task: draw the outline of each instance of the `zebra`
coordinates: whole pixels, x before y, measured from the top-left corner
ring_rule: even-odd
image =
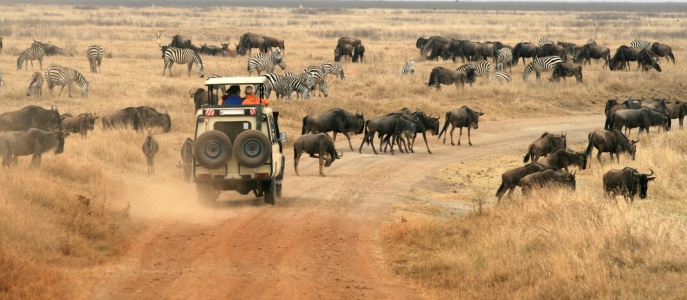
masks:
[[[492,74],[490,78],[491,81],[502,81],[509,82],[511,81],[511,77],[509,73],[508,72],[504,72],[500,71]]]
[[[511,49],[509,48],[504,47],[504,48],[499,49],[497,54],[495,66],[495,70],[499,71],[503,70],[504,66],[504,64],[507,64],[509,68],[509,72],[512,71],[512,66],[513,54]]]
[[[322,69],[314,65],[310,65],[304,69],[304,72],[310,73],[313,79],[314,85],[311,91],[315,91],[315,87],[318,87],[318,98],[322,93],[326,98],[328,95],[325,79],[325,75]]]
[[[33,68],[33,60],[38,60],[40,65],[40,69],[42,69],[42,64],[43,56],[45,55],[45,51],[41,45],[37,44],[32,44],[32,46],[22,52],[19,56],[17,60],[17,70],[22,69],[22,66],[25,61],[30,61]],[[28,63],[25,67],[28,68]]]
[[[399,75],[412,74],[414,73],[414,61],[406,61],[405,65],[401,68],[400,68],[398,73]]]
[[[266,78],[265,87],[265,98],[269,99],[272,90],[275,90],[275,87],[282,83],[279,82],[280,78],[280,75],[275,73],[268,73],[261,75],[261,76]]]
[[[172,77],[172,73],[171,69],[174,63],[184,64],[188,64],[188,76],[190,77],[192,67],[195,62],[197,68],[197,72],[202,78],[204,73],[204,68],[203,63],[199,55],[195,53],[192,49],[182,48],[178,48],[166,46],[162,46],[163,58],[164,60],[163,77],[168,67],[170,72],[168,76]]]
[[[288,72],[284,74],[287,77],[292,78],[298,81],[304,85],[310,90],[314,89],[314,81],[312,75],[308,72],[304,72],[300,74],[296,74],[291,72]]]
[[[545,37],[541,37],[538,42],[538,46],[540,47],[547,44],[555,44],[552,39]]]
[[[481,61],[475,61],[469,62],[457,68],[456,70],[462,72],[467,70],[468,69],[475,69],[475,75],[478,76],[488,75],[490,71],[491,67],[490,63],[488,61],[484,60],[479,60]]]
[[[34,97],[42,97],[42,89],[44,81],[44,78],[41,72],[35,71],[37,72],[34,72],[30,81],[28,89],[26,96],[31,96],[32,93]]]
[[[633,48],[645,49],[650,50],[650,44],[648,41],[644,40],[635,39],[630,43],[630,47]]]
[[[274,88],[278,99],[281,97],[287,99],[291,99],[291,94],[295,91],[301,94],[304,99],[309,99],[309,87],[299,81],[295,78],[289,77],[286,75],[280,75],[275,84]]]
[[[98,68],[100,67],[103,55],[103,48],[99,45],[90,45],[86,51],[86,55],[88,59],[90,65],[90,69],[92,73],[98,73],[97,67]]]
[[[345,76],[344,71],[342,66],[339,62],[335,62],[325,61],[322,65],[323,76],[324,74],[325,78],[327,74],[332,74],[338,76],[341,80],[345,80]]]
[[[523,72],[523,80],[527,81],[527,78],[533,70],[536,74],[537,80],[540,80],[540,75],[541,71],[546,71],[554,69],[557,65],[563,62],[561,58],[557,56],[549,56],[543,57],[535,58],[531,63],[527,65]]]
[[[280,50],[275,50],[268,56],[255,57],[251,57],[248,61],[247,70],[250,77],[253,71],[257,71],[259,76],[262,71],[269,72],[273,72],[276,65],[278,65],[283,71],[286,67],[283,61],[283,58]]]
[[[45,81],[47,82],[50,93],[52,97],[53,88],[58,85],[62,87],[58,96],[59,98],[66,84],[68,88],[69,97],[71,97],[71,86],[74,81],[80,86],[80,91],[83,97],[88,97],[88,81],[77,71],[67,67],[53,66],[49,66],[45,71]]]

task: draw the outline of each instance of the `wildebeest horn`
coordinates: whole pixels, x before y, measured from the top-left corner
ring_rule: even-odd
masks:
[[[632,143],[634,144],[639,142],[639,139],[635,140],[631,140]]]
[[[655,172],[651,169],[649,169],[651,173],[650,174],[646,174],[647,176],[648,177],[653,175],[654,173]]]
[[[479,113],[477,114],[482,115],[484,114],[482,109],[481,108]]]
[[[192,88],[189,92],[190,97],[194,97],[193,89]]]
[[[338,151],[337,149],[336,153],[336,157],[337,159],[341,159],[343,155],[343,151]]]

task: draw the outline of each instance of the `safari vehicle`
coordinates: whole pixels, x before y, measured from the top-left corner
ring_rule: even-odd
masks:
[[[205,83],[208,89],[208,104],[201,106],[196,113],[197,118],[194,147],[193,173],[199,200],[202,204],[208,205],[215,202],[221,191],[233,190],[245,195],[252,191],[256,197],[264,197],[265,203],[272,204],[280,198],[284,171],[285,158],[282,152],[282,143],[286,141],[286,134],[279,131],[278,120],[279,112],[262,104],[254,105],[243,105],[221,106],[218,100],[224,87],[230,85],[240,85],[243,91],[249,85],[255,87],[256,96],[264,98],[265,77],[218,77],[208,79]]]

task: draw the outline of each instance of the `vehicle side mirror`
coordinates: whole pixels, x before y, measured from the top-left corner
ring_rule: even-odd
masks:
[[[287,138],[287,136],[285,132],[280,132],[279,137],[279,142],[281,143],[286,142]]]

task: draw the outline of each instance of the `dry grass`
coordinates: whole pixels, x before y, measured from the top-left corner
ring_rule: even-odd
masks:
[[[146,134],[127,131],[102,132],[99,125],[86,139],[71,135],[61,156],[45,155],[40,169],[28,169],[28,158],[21,159],[20,167],[0,171],[0,297],[37,298],[69,298],[69,288],[62,288],[70,276],[64,269],[96,264],[117,255],[145,224],[127,217],[130,204],[132,215],[159,220],[193,211],[196,218],[203,219],[208,213],[186,204],[195,197],[192,186],[181,184],[181,173],[175,166],[182,141],[193,133],[194,117],[188,91],[203,86],[203,78],[186,76],[186,66],[173,66],[174,77],[161,77],[163,63],[153,32],[164,30],[162,42],[166,44],[174,33],[188,36],[197,44],[236,43],[238,36],[247,31],[285,38],[287,71],[299,72],[306,66],[333,59],[333,48],[338,36],[359,36],[367,48],[364,64],[343,63],[348,78],[343,81],[329,77],[329,98],[272,102],[282,112],[281,125],[293,142],[299,134],[302,116],[339,106],[350,111],[363,110],[367,118],[405,107],[443,116],[447,110],[464,105],[484,109],[486,120],[599,113],[606,99],[618,96],[683,96],[687,70],[680,65],[687,61],[685,31],[674,20],[686,18],[683,12],[664,13],[449,11],[389,9],[163,8],[90,7],[13,5],[0,12],[0,33],[4,38],[0,63],[5,83],[0,92],[0,111],[12,111],[28,105],[57,106],[62,113],[96,112],[100,115],[129,106],[145,105],[169,112],[174,122],[171,133],[155,135],[162,147],[157,160],[157,176],[148,177],[140,147]],[[454,296],[506,295],[519,297],[610,296],[615,291],[637,297],[650,292],[671,297],[660,289],[683,279],[684,266],[676,234],[682,230],[680,217],[660,218],[661,212],[686,210],[671,204],[679,199],[680,170],[672,177],[664,175],[671,169],[656,167],[660,179],[651,188],[651,199],[628,210],[603,203],[596,188],[582,189],[570,199],[555,193],[546,201],[520,201],[494,209],[484,205],[485,195],[490,196],[496,179],[458,181],[466,193],[468,207],[482,208],[482,214],[456,220],[412,221],[392,231],[390,249],[399,272]],[[458,67],[451,61],[423,61],[414,45],[418,36],[445,35],[476,40],[498,40],[510,44],[542,37],[581,43],[590,38],[613,49],[638,37],[670,44],[677,55],[678,66],[663,64],[664,73],[610,72],[597,64],[584,68],[585,85],[573,83],[521,82],[522,64],[513,69],[513,83],[493,84],[484,79],[465,89],[445,88],[438,92],[425,86],[430,70],[436,66]],[[82,98],[74,88],[73,98],[49,96],[36,100],[25,96],[28,80],[38,66],[15,70],[17,55],[29,46],[34,38],[73,51],[74,57],[45,57],[42,68],[58,63],[79,70],[90,82],[89,98]],[[203,56],[207,74],[230,76],[246,75],[246,57],[227,58]],[[100,74],[91,74],[83,53],[90,44],[102,44],[106,53]],[[658,141],[678,134],[642,141],[647,148],[663,143],[682,150],[680,140]],[[398,77],[396,72],[406,60],[416,60],[414,76]],[[645,159],[659,160],[640,150],[639,167],[654,166]],[[601,174],[599,169],[580,175],[580,182]],[[586,212],[581,220],[574,220],[575,208]],[[503,170],[499,164],[483,174],[495,174]],[[459,194],[437,196],[450,203]],[[638,280],[641,274],[655,276],[651,281]],[[440,214],[440,210],[427,207],[426,214]],[[675,153],[670,159],[679,163],[684,158]],[[424,191],[418,189],[412,197],[424,197]],[[603,227],[595,227],[594,220],[603,220]],[[549,227],[533,229],[538,222]],[[643,258],[643,262],[634,261],[634,254]],[[496,290],[504,293],[479,294]],[[585,286],[574,290],[573,283]]]

